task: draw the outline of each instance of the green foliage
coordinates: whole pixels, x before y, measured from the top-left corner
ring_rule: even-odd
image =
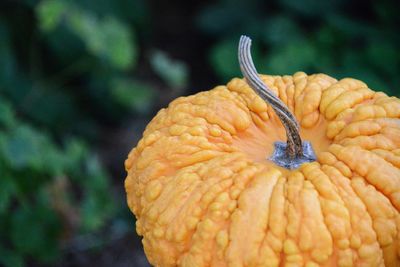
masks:
[[[150,62],[155,72],[172,88],[183,88],[187,84],[188,72],[186,65],[181,62],[172,59],[167,55],[161,51],[156,51],[152,56]]]
[[[115,78],[111,83],[112,90],[111,94],[113,99],[115,99],[117,103],[124,107],[128,107],[133,104],[136,108],[138,110],[143,112],[149,109],[152,103],[149,99],[155,98],[154,91],[149,85],[138,80],[123,78]]]
[[[101,111],[108,115],[109,120],[123,119],[122,114],[132,111],[146,112],[152,105],[145,105],[153,96],[154,88],[142,82],[133,83],[128,72],[137,66],[138,51],[135,35],[135,22],[126,11],[116,11],[115,14],[125,13],[126,17],[115,17],[112,12],[104,13],[85,8],[88,1],[77,2],[69,1],[45,1],[28,1],[24,7],[35,17],[20,16],[17,23],[12,23],[16,18],[5,15],[0,20],[0,217],[0,266],[24,266],[28,260],[40,263],[51,263],[60,256],[60,245],[67,236],[94,233],[102,229],[118,210],[112,197],[110,176],[102,166],[92,143],[97,139],[100,125],[96,121],[97,113]],[[23,47],[14,45],[20,35],[29,37]],[[18,24],[30,25],[22,32]],[[116,5],[110,9],[119,10]],[[122,86],[117,81],[125,81]]]
[[[210,62],[215,71],[224,82],[230,79],[234,75],[240,75],[236,59],[237,41],[241,34],[249,35],[255,40],[257,47],[253,48],[255,61],[260,72],[279,75],[290,74],[300,70],[310,73],[320,72],[329,74],[337,78],[352,77],[364,80],[372,89],[381,90],[393,95],[399,95],[400,78],[395,74],[400,72],[400,52],[397,48],[400,44],[400,39],[397,33],[398,18],[393,10],[399,9],[393,1],[383,1],[371,3],[359,2],[350,7],[348,3],[342,0],[329,1],[307,0],[302,1],[292,0],[277,0],[268,2],[257,0],[239,3],[235,0],[221,0],[216,3],[205,7],[198,17],[198,25],[205,33],[216,37],[217,41],[210,52]],[[375,23],[366,22],[365,16],[355,16],[350,8],[368,10],[369,20]]]
[[[63,22],[67,28],[81,40],[85,45],[89,53],[101,59],[103,59],[117,69],[126,69],[130,67],[135,63],[137,55],[135,43],[127,26],[114,17],[110,16],[100,18],[91,12],[87,11],[83,11],[74,5],[67,2],[48,0],[40,3],[37,8],[37,13],[41,29],[45,32],[50,32],[54,30]]]
[[[24,258],[30,257],[43,262],[50,262],[58,257],[59,251],[58,243],[63,231],[63,213],[68,212],[67,207],[74,209],[81,221],[78,230],[84,232],[93,231],[101,228],[114,212],[115,208],[109,193],[109,182],[106,172],[100,165],[98,160],[83,142],[72,138],[66,144],[59,146],[42,128],[41,132],[28,123],[24,122],[13,116],[15,112],[5,100],[0,100],[0,105],[6,112],[2,113],[0,124],[0,171],[1,175],[0,184],[0,248],[0,259],[5,266],[23,266]],[[66,186],[58,186],[61,177],[66,180],[66,184],[78,184],[83,197],[78,200],[74,191]]]

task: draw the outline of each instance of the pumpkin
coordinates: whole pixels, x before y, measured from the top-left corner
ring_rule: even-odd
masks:
[[[148,261],[155,266],[185,266],[189,267],[214,266],[310,266],[400,266],[400,100],[372,90],[364,82],[350,78],[338,80],[324,74],[309,75],[300,71],[291,76],[257,75],[250,58],[250,38],[241,37],[238,56],[245,79],[234,78],[228,84],[190,96],[177,98],[166,108],[159,111],[146,128],[141,139],[125,161],[127,176],[125,184],[129,208],[136,216],[136,231],[143,237],[142,241]]]

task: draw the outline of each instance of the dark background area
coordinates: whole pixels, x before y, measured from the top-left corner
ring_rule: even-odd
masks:
[[[135,221],[126,204],[123,184],[125,176],[123,161],[140,138],[144,127],[160,108],[164,107],[174,98],[210,89],[240,75],[236,57],[238,40],[241,34],[249,35],[253,40],[252,49],[256,65],[260,73],[278,75],[292,74],[300,70],[309,73],[322,72],[338,78],[351,77],[363,80],[373,89],[400,96],[400,66],[399,1],[384,1],[255,0],[184,1],[106,0],[1,0],[0,5],[0,266],[148,266],[138,237],[135,232]]]

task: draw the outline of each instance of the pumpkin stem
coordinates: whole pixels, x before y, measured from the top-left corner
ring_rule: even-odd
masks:
[[[297,168],[301,163],[313,161],[315,160],[315,155],[309,142],[302,142],[299,131],[299,125],[295,117],[286,106],[260,78],[257,72],[252,59],[250,50],[251,44],[251,39],[246,36],[241,36],[239,44],[239,49],[238,54],[241,71],[247,82],[254,91],[265,101],[270,104],[284,126],[286,131],[287,139],[286,145],[276,141],[274,153],[270,159],[279,165],[290,169]]]

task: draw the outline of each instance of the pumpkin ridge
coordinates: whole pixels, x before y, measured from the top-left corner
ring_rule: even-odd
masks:
[[[197,244],[202,243],[202,230],[198,227],[204,224],[209,224],[213,221],[210,213],[209,215],[209,210],[210,206],[208,204],[206,211],[202,213],[202,217],[197,224],[196,231],[193,235],[192,242],[195,242],[192,246],[194,251],[190,250],[185,254],[181,260],[183,262],[191,261],[190,262],[196,261],[198,265],[200,260],[204,266],[209,266],[205,263],[212,261],[212,255],[207,256],[208,259],[203,258],[204,255],[199,255],[200,252],[204,251],[204,249],[199,249]],[[242,169],[237,173],[232,176],[228,177],[227,180],[234,181],[234,176],[240,176],[243,171],[245,172],[251,169],[253,166],[247,166]],[[235,186],[233,183],[230,187],[231,192]],[[218,231],[214,229],[214,237],[217,235]],[[217,198],[219,196],[214,196],[210,203]],[[211,246],[206,243],[202,245],[206,247]],[[228,220],[228,228],[230,224]],[[257,169],[252,168],[256,171]],[[237,194],[238,196],[241,194]],[[206,262],[203,261],[206,260]]]
[[[269,242],[267,236],[270,232],[269,223],[272,216],[276,216],[274,212],[271,212],[274,207],[272,204],[275,199],[273,198],[276,197],[274,193],[279,183],[284,176],[282,173],[279,173],[275,182],[272,186],[270,193],[268,202],[267,206],[267,210],[265,222],[261,226],[261,231],[258,248],[255,250],[257,251],[256,255],[257,261],[255,261],[258,265],[263,264],[267,264],[264,259],[268,259],[271,263],[278,262],[279,264],[279,260],[277,256],[280,251],[276,251],[277,248],[273,248]],[[269,173],[272,170],[268,170]]]
[[[301,202],[299,200],[303,186],[304,178],[302,174],[298,172],[295,172],[288,175],[285,182],[285,214],[287,221],[285,228],[285,235],[282,241],[282,265],[290,264],[291,261],[294,265],[303,262],[303,258],[300,254],[300,250],[297,244],[299,239],[300,229],[300,223],[302,215],[302,211]]]
[[[190,249],[195,246],[200,242],[196,239],[198,235],[201,235],[201,227],[206,221],[207,220],[211,220],[208,215],[209,209],[213,202],[217,197],[218,193],[223,192],[224,188],[220,188],[222,189],[218,192],[217,193],[216,192],[214,197],[207,206],[203,209],[201,210],[203,211],[200,217],[201,218],[197,217],[196,220],[198,220],[195,227],[191,232],[188,237],[186,241],[187,243],[187,248],[181,252],[181,254],[178,260],[178,262],[182,262],[183,261],[186,254],[190,254],[194,252]],[[208,187],[211,188],[216,185],[219,185],[225,181],[223,181],[219,181]],[[201,198],[198,203],[200,204],[203,200]],[[230,179],[229,178],[225,180],[226,181]],[[197,253],[193,254],[196,255]]]
[[[388,121],[390,119],[383,119],[378,118],[374,119],[370,119],[359,121],[354,121],[349,123],[340,130],[337,135],[333,137],[333,142],[338,144],[345,145],[357,145],[367,150],[378,149],[382,149],[391,150],[398,147],[400,144],[400,138],[396,136],[400,136],[400,130],[396,123]],[[385,142],[381,141],[385,140]]]
[[[400,198],[396,197],[400,189],[400,180],[395,180],[390,177],[400,177],[400,171],[380,157],[369,151],[355,146],[344,146],[334,145],[332,151],[339,159],[343,160],[348,167],[355,173],[367,180],[369,184],[373,185],[387,197],[398,211],[400,210]],[[390,171],[390,174],[385,172],[379,172],[378,170]],[[345,153],[349,153],[353,156],[351,158]]]
[[[225,180],[218,180],[213,183],[208,185],[208,188],[215,188],[216,185],[220,185],[220,184],[225,182],[230,179],[228,178],[223,179]],[[184,204],[180,207],[179,211],[177,211],[173,217],[174,219],[175,220],[179,215],[185,207],[186,204],[187,206],[187,198],[184,202],[183,200]],[[194,191],[198,190],[198,188],[204,186],[205,184],[204,180],[203,182],[200,181],[193,190]],[[167,235],[169,230],[170,231],[171,231],[170,237],[168,238],[173,238],[172,231],[174,230],[171,228],[167,228],[166,231]],[[195,232],[189,235],[192,236],[190,237],[189,242],[190,243],[193,235]],[[201,203],[201,197],[198,201],[198,203]],[[182,171],[182,175],[185,175],[185,173],[186,172]],[[210,190],[202,190],[206,192]],[[225,189],[221,188],[222,191]],[[198,225],[198,224],[199,223],[195,224]],[[179,227],[178,230],[179,232]],[[194,171],[196,171],[195,169]],[[200,195],[202,195],[201,193]],[[203,214],[205,214],[204,212]],[[174,223],[173,225],[175,225]],[[182,251],[181,253],[183,253]]]
[[[341,201],[348,214],[348,220],[346,221],[348,226],[345,237],[337,241],[338,258],[338,262],[345,265],[345,263],[349,265],[363,260],[365,260],[360,257],[359,253],[350,246],[352,234],[356,232],[357,226],[360,222],[360,219],[357,215],[355,220],[354,216],[360,212],[360,209],[366,211],[364,204],[359,198],[351,186],[351,179],[343,175],[339,170],[332,166],[327,165],[323,164],[325,165],[321,165],[321,170],[331,182]],[[358,200],[361,207],[356,205],[357,201]],[[354,259],[354,254],[357,255],[358,259]]]
[[[372,152],[379,156],[391,164],[395,167],[400,168],[400,156],[398,156],[392,151],[388,151],[381,149],[374,149],[370,151]]]
[[[338,97],[344,93],[355,90],[368,87],[367,86],[367,85],[359,80],[347,78],[346,78],[339,80],[332,84],[327,88],[323,91],[323,96],[322,94],[323,101],[321,101],[320,110],[320,112],[324,114],[325,113],[327,108],[330,104],[338,99]]]
[[[342,239],[337,242],[338,249],[340,249],[338,262],[349,265],[353,264],[359,260],[358,254],[350,245],[351,236],[356,230],[355,224],[359,223],[359,218],[354,219],[355,214],[359,213],[362,208],[363,202],[360,207],[356,205],[360,203],[360,201],[354,191],[350,185],[350,179],[346,177],[338,170],[334,167],[327,165],[321,165],[321,171],[328,177],[331,182],[335,187],[339,197],[343,203],[343,205],[349,214],[348,227],[345,238]],[[359,201],[357,204],[357,199]]]
[[[346,164],[335,156],[332,152],[328,151],[327,151],[322,154],[321,154],[320,158],[318,162],[322,165],[330,166],[333,167],[340,172],[343,176],[344,177],[350,180],[351,180],[352,171],[351,170]]]
[[[366,88],[360,88],[349,91],[344,92],[340,95],[326,107],[324,114],[327,119],[331,120],[338,116],[340,112],[350,109],[366,100],[372,99],[374,93],[369,88],[365,87]]]
[[[321,263],[328,264],[328,262],[340,262],[341,260],[348,261],[347,254],[345,244],[348,238],[349,228],[351,228],[350,221],[349,211],[332,180],[322,169],[320,164],[314,163],[305,165],[301,168],[306,180],[312,184],[317,194],[320,204],[320,208],[323,215],[323,221],[331,240],[330,250],[326,253],[324,258],[319,259]]]
[[[363,203],[367,211],[364,216],[368,215],[371,220],[371,226],[374,230],[379,247],[383,257],[386,258],[390,258],[391,256],[384,253],[384,248],[388,245],[394,245],[394,243],[391,243],[390,238],[395,238],[398,233],[399,229],[398,225],[395,224],[395,217],[391,218],[389,211],[394,212],[395,210],[390,200],[382,192],[378,190],[373,186],[366,184],[366,180],[359,176],[354,176],[351,181],[352,187],[359,198]],[[383,220],[386,216],[387,220]],[[388,261],[385,258],[385,263]],[[394,222],[394,228],[392,227]]]
[[[285,211],[286,202],[285,191],[286,179],[285,175],[281,175],[277,180],[272,189],[271,193],[271,197],[268,208],[270,212],[268,219],[265,226],[264,233],[264,237],[260,243],[260,247],[258,253],[260,259],[267,259],[271,262],[270,265],[276,265],[276,263],[281,264],[280,258],[283,258],[283,241],[281,241],[285,239],[286,226]],[[270,255],[272,251],[273,255]]]
[[[192,233],[190,241],[193,245],[193,243],[197,244],[196,240],[197,240],[195,235],[200,235],[198,226],[202,224],[199,223],[203,223],[207,220],[213,219],[211,218],[213,217],[209,214],[210,210],[209,209],[214,200],[219,198],[219,193],[215,193],[212,199],[210,199],[209,204],[202,210],[206,210],[202,213],[202,215],[198,222],[196,223],[195,232]],[[186,254],[182,255],[180,262],[192,261],[196,258],[195,255],[198,254],[188,250]],[[243,166],[238,169],[234,170],[234,173],[226,178],[222,181],[216,182],[219,183],[226,181],[233,181],[233,177],[237,175],[243,170],[247,168],[246,166]],[[209,186],[210,189],[214,187],[215,186]],[[222,193],[225,190],[221,188],[220,192],[222,189]],[[232,189],[232,185],[228,187]],[[207,193],[210,190],[206,190]],[[243,158],[243,156],[240,157]],[[192,258],[192,260],[189,259]]]
[[[364,136],[369,136],[374,135],[378,133],[380,133],[381,128],[382,128],[380,124],[374,121],[367,120],[369,121],[361,121],[351,122],[344,127],[333,139],[334,142],[337,143],[346,138],[351,138],[356,137],[361,135]]]
[[[286,84],[283,80],[282,77],[278,76],[274,76],[273,83],[274,81],[273,85],[277,88],[277,92],[276,96],[281,99],[286,106],[287,106],[288,100],[288,98],[286,90]]]
[[[346,138],[336,143],[346,147],[353,146],[357,146],[367,151],[370,151],[374,149],[385,149],[390,151],[396,147],[389,138],[388,138],[384,135],[379,133],[374,135],[368,136],[359,136],[351,138]]]
[[[322,169],[336,186],[337,190],[349,212],[350,218],[350,233],[349,237],[344,245],[346,244],[346,248],[350,249],[352,253],[357,255],[358,259],[355,259],[355,263],[360,264],[367,259],[364,257],[368,255],[361,256],[359,251],[363,248],[352,245],[352,241],[353,236],[358,236],[367,229],[364,228],[369,225],[370,227],[369,229],[376,232],[373,223],[373,219],[363,198],[358,194],[353,187],[352,183],[352,179],[347,179],[348,177],[345,178],[337,169],[331,166],[326,165],[322,167]],[[360,224],[364,225],[363,231],[360,231],[359,226]],[[370,241],[371,245],[377,247],[372,243],[378,242],[375,238],[375,241]],[[378,246],[379,251],[377,255],[381,254],[381,248],[382,247]],[[362,223],[362,218],[366,218],[366,222]],[[369,253],[372,258],[375,254],[373,253]],[[362,241],[361,244],[369,243],[368,242]],[[343,183],[338,184],[339,180],[343,181],[341,182]],[[343,187],[346,186],[347,190]],[[339,186],[341,184],[344,186]],[[383,264],[383,257],[382,262]]]
[[[272,169],[258,168],[258,171],[248,179],[244,188],[238,197],[237,202],[237,209],[231,214],[231,221],[229,229],[230,241],[226,251],[227,262],[237,261],[241,262],[245,266],[255,266],[259,260],[258,252],[262,244],[264,229],[268,222],[269,215],[269,204],[271,200],[271,195],[274,187],[281,175],[279,171]],[[247,233],[243,240],[238,234],[242,231],[244,225],[248,224],[252,225],[252,232]],[[256,195],[260,197],[256,199],[266,205],[254,206],[255,196]]]

